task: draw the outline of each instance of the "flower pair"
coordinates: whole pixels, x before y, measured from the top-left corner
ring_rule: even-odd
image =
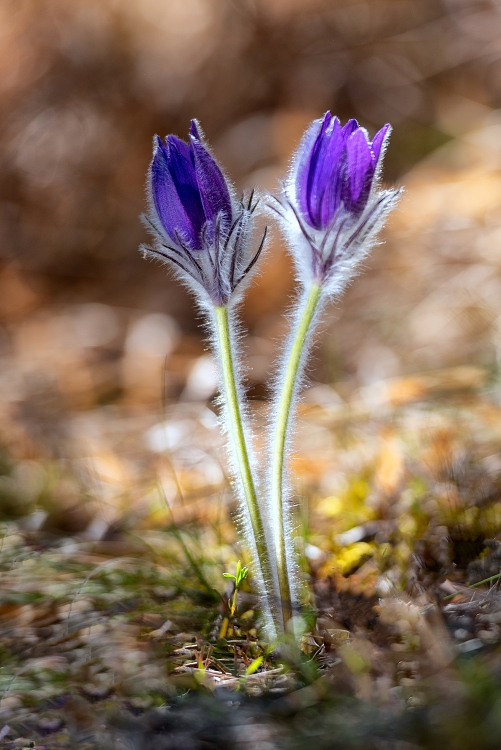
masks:
[[[251,250],[253,216],[258,203],[253,196],[239,201],[206,144],[195,119],[191,124],[188,144],[170,134],[165,143],[157,137],[148,180],[151,213],[145,220],[155,239],[154,248],[144,247],[144,253],[171,263],[183,280],[192,288],[206,312],[213,344],[219,362],[222,415],[234,483],[240,502],[241,526],[257,590],[260,594],[266,633],[271,641],[288,632],[298,633],[302,630],[293,624],[301,602],[291,489],[287,461],[294,410],[308,352],[323,302],[341,291],[372,244],[384,219],[397,200],[398,191],[378,189],[383,155],[390,129],[386,124],[370,141],[365,130],[352,119],[343,128],[338,119],[326,113],[322,119],[314,121],[303,137],[280,195],[269,200],[269,207],[278,215],[296,266],[298,281],[304,292],[297,298],[290,335],[275,378],[272,417],[269,427],[269,471],[263,471],[256,459],[240,375],[238,340],[235,331],[233,304],[256,264],[265,241],[266,231],[256,251]]]
[[[383,156],[391,127],[385,124],[369,142],[367,133],[353,118],[342,127],[338,119],[327,112],[323,118],[313,122],[303,137],[280,195],[270,200],[270,206],[279,216],[296,264],[299,281],[303,284],[317,282],[336,292],[347,281],[355,265],[367,252],[385,217],[396,202],[398,191],[378,189]],[[233,189],[206,144],[197,121],[193,120],[190,127],[189,144],[170,134],[164,142],[156,136],[148,183],[150,215],[145,219],[155,238],[154,248],[143,248],[144,252],[171,262],[190,285],[207,300],[216,305],[227,305],[235,296],[242,282],[254,267],[263,247],[264,237],[255,253],[249,251],[253,215],[257,204],[252,194],[247,201],[237,200]]]

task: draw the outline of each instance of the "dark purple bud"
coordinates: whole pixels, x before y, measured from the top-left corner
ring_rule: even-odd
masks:
[[[262,244],[255,255],[249,254],[248,248],[253,214],[256,204],[239,202],[234,199],[231,187],[205,143],[197,122],[192,119],[188,144],[173,135],[168,136],[165,143],[156,136],[154,143],[154,153],[150,168],[148,184],[151,212],[145,219],[148,228],[155,236],[155,248],[143,248],[145,253],[171,262],[184,278],[194,282],[194,287],[203,290],[212,303],[219,305],[227,304],[244,277],[249,274],[261,252]]]

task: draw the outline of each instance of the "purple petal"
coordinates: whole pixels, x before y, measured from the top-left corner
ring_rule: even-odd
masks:
[[[376,133],[372,140],[371,147],[373,166],[375,166],[379,160],[380,155],[383,144],[389,135],[391,131],[391,124],[386,124]]]
[[[322,226],[321,221],[321,205],[326,185],[322,180],[327,175],[328,180],[331,171],[330,164],[325,162],[326,153],[329,149],[329,135],[333,130],[332,117],[328,111],[323,119],[322,126],[319,132],[311,153],[307,183],[307,193],[308,215],[313,226],[319,228]]]
[[[372,159],[368,141],[364,130],[359,127],[348,139],[346,144],[347,162],[347,169],[351,196],[353,204],[357,203],[366,184],[369,172],[373,172],[372,167]]]
[[[189,145],[175,136],[171,135],[167,138],[168,167],[181,202],[192,226],[194,235],[198,238],[205,222],[205,215],[200,196],[192,153]]]
[[[359,129],[359,125],[356,119],[349,119],[342,129],[343,136],[345,137],[346,141],[352,133]]]
[[[338,118],[334,118],[322,145],[322,152],[317,177],[321,192],[318,210],[319,225],[326,228],[332,220],[340,202],[341,176],[342,157],[344,148],[344,140],[342,136],[341,128]]]
[[[167,135],[166,142],[167,146],[166,150],[169,161],[172,157],[172,152],[176,151],[180,159],[187,163],[182,165],[188,170],[193,173],[193,177],[196,183],[195,171],[192,158],[190,146],[184,141],[174,135]]]
[[[368,197],[378,161],[390,129],[387,125],[374,136],[373,143],[369,143],[366,131],[360,127],[355,119],[351,119],[342,128],[338,119],[327,112],[322,119],[314,121],[305,134],[296,155],[295,182],[296,198],[300,211],[310,226],[319,229],[325,229],[331,224],[342,201],[346,209],[358,214],[363,208]]]
[[[217,163],[202,142],[196,121],[192,119],[190,130],[190,141],[196,172],[197,181],[201,200],[206,218],[212,228],[209,232],[209,239],[212,232],[216,218],[220,213],[223,218],[223,222],[230,226],[232,218],[232,205],[228,187],[225,179]]]
[[[320,135],[326,128],[326,120],[328,125],[331,119],[331,115],[328,111],[323,118],[313,121],[305,133],[302,139],[296,154],[296,173],[295,177],[296,189],[296,196],[301,212],[311,225],[313,223],[313,219],[310,214],[309,187],[309,182],[312,165],[312,159],[314,160],[317,146]]]
[[[153,202],[160,221],[167,234],[173,242],[177,243],[176,234],[180,236],[193,247],[197,247],[198,237],[182,202],[179,195],[169,167],[170,154],[169,148],[165,146],[158,136],[151,166],[151,187]]]

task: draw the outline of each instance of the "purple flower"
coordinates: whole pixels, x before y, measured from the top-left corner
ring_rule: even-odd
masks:
[[[398,199],[399,191],[378,189],[382,160],[391,128],[387,123],[370,141],[366,130],[358,125],[357,120],[351,119],[342,127],[338,119],[327,112],[322,119],[314,121],[306,132],[294,158],[288,178],[284,184],[282,195],[271,207],[280,215],[284,229],[291,245],[301,281],[329,285],[334,292],[340,291],[353,272],[354,268],[367,253],[386,217]]]
[[[232,188],[205,143],[197,121],[191,120],[189,144],[172,135],[167,136],[165,144],[157,135],[154,140],[154,152],[148,176],[148,188],[150,212],[144,219],[155,240],[154,248],[142,246],[143,253],[172,263],[185,281],[216,305],[226,305],[239,285],[255,265],[263,247],[265,235],[255,255],[250,254],[248,248],[252,225],[252,216],[257,205],[252,193],[246,203],[235,199]]]

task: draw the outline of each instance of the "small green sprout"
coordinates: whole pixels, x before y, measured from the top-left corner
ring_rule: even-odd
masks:
[[[265,656],[261,655],[252,661],[250,665],[246,668],[245,672],[244,677],[247,677],[255,673],[259,668],[264,660],[264,657]]]
[[[236,610],[237,602],[237,595],[241,585],[248,575],[248,568],[241,565],[241,561],[239,560],[236,567],[236,574],[223,573],[223,577],[231,579],[234,581],[234,590],[232,596],[229,601],[228,605],[230,612],[230,616],[233,616]]]

